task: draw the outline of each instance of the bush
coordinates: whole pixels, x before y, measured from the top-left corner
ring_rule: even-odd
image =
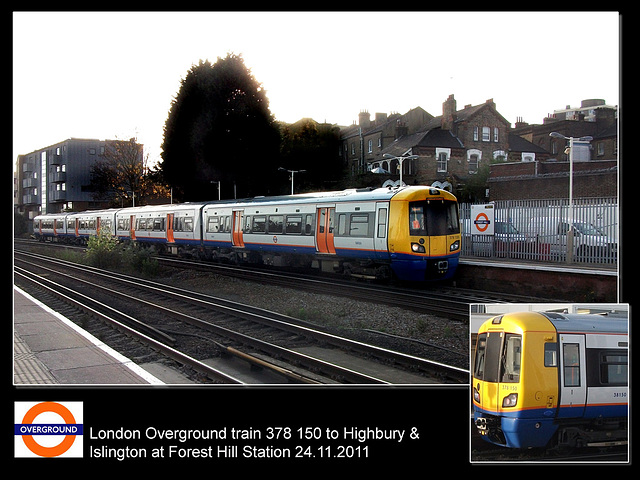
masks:
[[[89,239],[84,257],[86,263],[97,268],[116,270],[123,270],[129,273],[140,274],[149,277],[156,276],[160,268],[157,260],[152,257],[152,251],[134,244],[128,244],[124,249],[117,239],[113,237],[107,229],[102,229],[98,235],[93,236]]]
[[[152,257],[152,251],[134,244],[129,244],[122,252],[122,264],[126,270],[132,273],[138,273],[148,277],[152,277],[158,274],[159,266],[157,260]]]
[[[119,243],[117,239],[113,237],[108,229],[101,229],[98,235],[90,237],[86,247],[85,258],[86,263],[97,268],[111,268],[109,269],[119,268],[121,260],[121,256],[119,250]]]

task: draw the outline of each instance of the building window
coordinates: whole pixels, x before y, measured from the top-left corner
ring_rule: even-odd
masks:
[[[605,152],[605,147],[604,142],[598,142],[597,145],[597,155],[599,156],[603,156]]]
[[[368,142],[368,153],[372,153],[373,147],[373,143],[372,139],[369,139]]]
[[[470,156],[469,161],[469,174],[473,174],[477,173],[479,165],[479,156],[476,154],[474,154]]]
[[[473,139],[474,141],[478,141],[479,139],[479,130],[478,126],[475,126],[473,132]]]
[[[451,154],[451,149],[447,148],[436,148],[437,172],[447,172],[448,166],[448,161]]]
[[[490,127],[483,127],[482,130],[482,141],[485,142],[489,142],[490,140]]]
[[[442,152],[440,152],[438,156],[437,167],[437,171],[440,172],[446,172],[447,170],[447,157],[446,153]]]
[[[498,142],[499,140],[499,129],[496,127],[494,127],[493,132],[493,140],[494,142]]]

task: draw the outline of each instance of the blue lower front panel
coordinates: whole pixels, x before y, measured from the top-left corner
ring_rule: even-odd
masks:
[[[458,255],[454,255],[442,257],[426,257],[418,255],[400,254],[391,254],[391,260],[392,268],[395,274],[400,280],[413,281],[438,280],[446,280],[452,278],[458,266]]]
[[[494,444],[511,448],[534,448],[545,447],[556,433],[558,426],[554,421],[554,415],[555,409],[550,409],[518,411],[508,415],[502,414],[489,413],[474,406],[474,422],[485,418],[489,430],[483,439]]]
[[[507,442],[507,447],[514,448],[534,448],[546,446],[557,430],[558,426],[554,424],[553,419],[540,419],[516,418],[502,417],[502,429]]]

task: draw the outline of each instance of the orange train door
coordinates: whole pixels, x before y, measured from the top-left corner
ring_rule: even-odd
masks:
[[[167,242],[169,243],[173,243],[175,242],[174,237],[174,232],[173,228],[174,224],[174,215],[173,213],[169,213],[168,215],[167,213],[167,229],[166,227],[167,235]]]
[[[334,239],[334,227],[335,207],[322,207],[317,209],[316,243],[318,253],[335,254]]]
[[[135,231],[135,215],[130,215],[130,239],[132,240],[136,240]]]
[[[233,212],[232,240],[232,245],[238,247],[244,247],[243,234],[242,224],[243,212],[242,210],[237,210]]]

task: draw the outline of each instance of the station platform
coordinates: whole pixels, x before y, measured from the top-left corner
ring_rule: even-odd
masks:
[[[562,301],[582,302],[617,303],[620,284],[618,269],[613,266],[598,266],[577,263],[569,264],[524,261],[490,258],[460,257],[458,269],[455,277],[457,286],[471,289],[551,299]]]
[[[65,317],[46,306],[14,285],[13,311],[14,331],[14,377],[13,382],[14,386],[45,385],[164,385],[164,383],[100,341]]]

